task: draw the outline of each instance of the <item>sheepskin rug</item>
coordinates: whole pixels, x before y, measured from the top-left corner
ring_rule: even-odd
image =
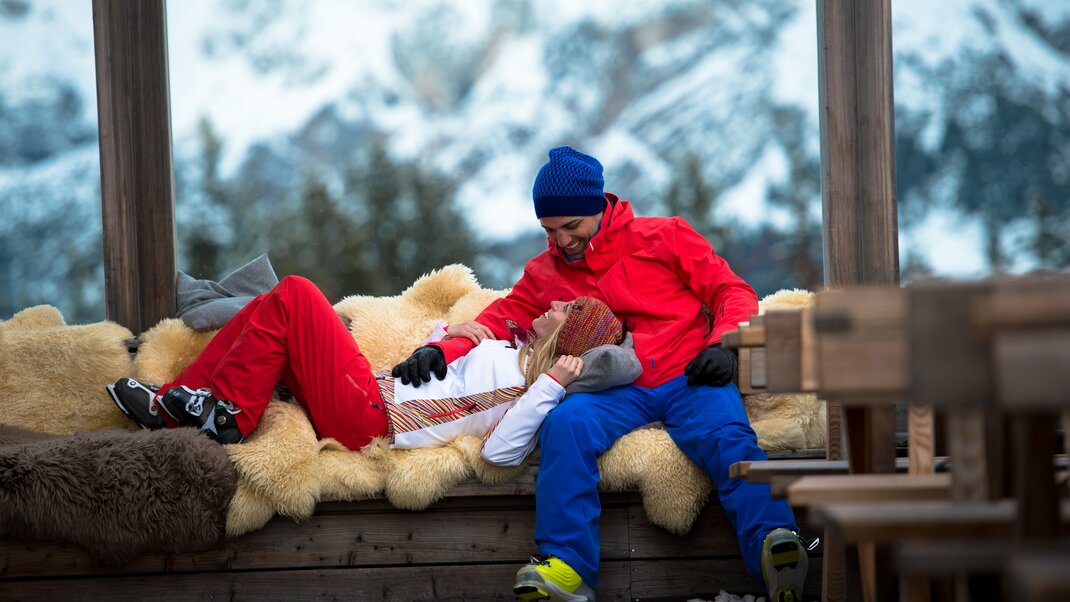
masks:
[[[50,306],[36,306],[19,312],[9,320],[0,322],[0,423],[56,434],[72,434],[77,431],[109,428],[138,429],[117,410],[105,390],[105,386],[134,373],[134,366],[125,342],[134,337],[130,330],[112,322],[102,322],[88,325],[68,326],[58,310]]]
[[[59,541],[81,545],[101,562],[123,564],[147,551],[178,552],[203,550],[219,543],[224,539],[228,507],[236,491],[237,473],[223,448],[191,429],[131,432],[109,429],[69,435],[51,435],[0,425],[0,535],[35,540]]]
[[[332,439],[319,440],[299,406],[274,399],[254,432],[243,444],[224,446],[238,475],[238,486],[229,506],[225,530],[231,536],[260,528],[276,513],[300,520],[310,517],[319,500],[356,500],[383,495],[399,508],[417,510],[428,507],[463,480],[474,478],[488,484],[507,482],[530,468],[496,468],[480,459],[478,438],[462,437],[443,448],[418,450],[392,450],[381,440],[358,452],[348,451]],[[122,342],[130,333],[110,322],[87,326],[65,326],[54,308],[41,307],[28,309],[0,325],[0,377],[4,423],[59,434],[112,426],[131,428],[105,394],[103,386],[129,374],[148,382],[167,382],[196,357],[214,333],[196,333],[176,319],[165,320],[141,335],[141,348],[131,364]],[[334,309],[350,323],[350,329],[374,369],[389,368],[421,345],[439,322],[454,323],[471,319],[489,303],[508,292],[481,288],[468,267],[452,264],[419,279],[400,295],[389,297],[350,296],[337,303]],[[639,489],[650,521],[676,533],[687,533],[713,489],[709,480],[674,444],[661,428],[642,428],[620,439],[600,460],[603,490]],[[810,395],[762,395],[746,396],[745,405],[761,446],[767,450],[823,447],[825,434],[824,404]],[[42,403],[39,396],[22,394],[29,388],[65,386],[64,417],[33,407]],[[762,301],[763,309],[810,303],[811,294],[803,291],[785,291]],[[11,361],[8,349],[18,348],[20,357]]]
[[[744,396],[745,408],[752,427],[758,438],[759,446],[768,451],[806,449],[820,449],[826,447],[826,402],[817,398],[814,393],[779,394],[758,393]],[[811,306],[814,294],[806,290],[792,289],[779,291],[764,298],[759,302],[759,313],[763,314],[770,309]]]

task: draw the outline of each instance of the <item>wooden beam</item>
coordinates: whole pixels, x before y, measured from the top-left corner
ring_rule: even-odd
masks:
[[[908,458],[909,466],[908,470],[910,474],[931,474],[934,470],[934,452],[935,444],[934,417],[932,407],[928,406],[911,405],[909,409],[908,424]]]
[[[108,317],[138,334],[175,313],[175,228],[165,0],[93,0],[93,11],[99,129],[106,311]]]
[[[909,340],[910,356],[909,367],[913,401],[937,407],[955,407],[976,408],[991,405],[995,400],[994,370],[989,342],[979,335],[972,323],[972,308],[978,300],[984,298],[991,287],[990,282],[959,282],[952,285],[944,283],[924,283],[912,285],[905,290],[909,308],[906,314],[906,335]]]
[[[831,503],[850,502],[940,500],[951,499],[951,475],[946,473],[921,475],[901,474],[853,475],[840,474],[832,475],[808,475],[797,479],[787,487],[787,496],[790,504],[797,507]]]
[[[825,284],[832,287],[861,284],[897,285],[899,278],[894,157],[894,116],[892,82],[892,49],[890,0],[821,0],[818,4],[820,128],[821,141]]]
[[[1018,504],[1015,533],[1016,537],[1039,539],[1057,537],[1061,529],[1059,512],[1060,500],[1055,487],[1055,476],[1048,458],[1052,458],[1056,452],[1055,428],[1058,421],[1058,414],[1015,415],[1011,417],[1011,451],[1013,470],[1013,491]]]
[[[770,310],[765,314],[766,335],[767,387],[771,393],[791,393],[803,391],[802,362],[802,312],[799,308]]]
[[[834,532],[845,537],[848,542],[869,540],[878,542],[978,540],[1007,540],[1013,536],[1017,511],[1016,500],[1007,499],[996,502],[984,502],[966,503],[950,501],[875,502],[826,504],[811,507],[810,517],[814,524],[827,526]],[[1070,503],[1060,505],[1060,520],[1063,525],[1070,521]]]
[[[777,476],[800,478],[804,476],[845,475],[849,473],[848,463],[844,460],[811,459],[777,460],[771,459],[764,461],[753,461],[737,462],[730,467],[729,476],[734,479],[745,479],[751,483],[769,483],[773,477]],[[897,458],[895,463],[897,473],[907,473],[909,467],[908,458]],[[948,458],[939,458],[940,465],[948,463]]]
[[[828,289],[863,284],[895,285],[899,283],[898,232],[895,188],[891,17],[890,0],[819,0],[818,7],[819,84],[825,284]],[[857,454],[850,458],[853,472],[891,472],[894,467],[894,407],[845,408],[849,444]],[[851,428],[865,425],[869,433],[851,433]],[[860,458],[857,451],[869,448]]]
[[[849,290],[823,291],[816,296],[812,314],[817,341],[814,347],[816,354],[818,390],[822,397],[839,400],[848,405],[889,405],[906,398],[910,387],[909,374],[909,340],[905,332],[907,305],[904,290],[897,287],[856,287]]]

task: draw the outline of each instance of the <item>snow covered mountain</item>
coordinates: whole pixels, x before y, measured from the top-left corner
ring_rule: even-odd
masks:
[[[792,217],[786,207],[769,201],[770,187],[813,189],[792,180],[792,157],[819,155],[815,10],[812,0],[672,0],[620,3],[607,0],[417,0],[311,1],[185,0],[168,6],[173,134],[179,183],[178,222],[180,230],[206,208],[198,185],[205,119],[223,143],[219,178],[238,182],[255,174],[280,192],[296,189],[309,168],[323,174],[329,186],[342,188],[343,170],[381,142],[393,157],[446,175],[478,238],[500,249],[535,229],[529,186],[549,147],[571,143],[599,157],[606,166],[607,188],[628,197],[646,215],[665,212],[665,192],[687,161],[696,159],[706,183],[719,193],[716,221],[790,229]],[[977,152],[956,155],[958,148],[1035,148],[1047,174],[1042,195],[1063,220],[1070,210],[1070,4],[1033,0],[896,0],[892,8],[903,250],[941,274],[970,275],[986,272],[985,241],[995,209],[962,201],[985,195],[965,185],[961,163],[980,162]],[[96,166],[94,70],[90,0],[5,0],[0,3],[0,284],[0,318],[28,304],[89,290],[68,311],[82,316],[99,302],[99,193]],[[1009,268],[1026,269],[1039,263],[1022,249],[1033,228],[1024,207],[1001,230]],[[1023,142],[1008,141],[999,120],[1021,116]],[[1007,194],[1036,196],[1036,176]],[[808,192],[813,216],[819,216],[820,198]]]

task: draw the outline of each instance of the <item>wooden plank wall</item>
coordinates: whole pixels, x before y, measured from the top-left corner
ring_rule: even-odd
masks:
[[[136,335],[175,313],[175,228],[165,0],[93,0],[93,15],[98,99],[106,316],[133,331]]]
[[[99,564],[78,547],[0,539],[0,600],[78,599],[83,600],[182,600],[221,597],[233,600],[297,600],[320,599],[379,600],[512,600],[511,587],[516,570],[534,552],[534,496],[528,495],[449,497],[424,512],[406,512],[395,509],[383,500],[321,504],[316,514],[303,525],[278,516],[266,528],[229,541],[221,547],[194,554],[148,554],[120,568]],[[743,569],[736,538],[721,506],[709,504],[688,536],[677,537],[648,522],[638,493],[602,493],[602,565],[599,588],[599,600],[676,600],[695,595],[711,600],[721,591],[762,594]],[[821,558],[812,556],[808,592],[815,597],[820,593]]]

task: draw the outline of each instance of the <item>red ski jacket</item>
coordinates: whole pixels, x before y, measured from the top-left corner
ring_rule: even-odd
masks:
[[[533,319],[547,310],[553,300],[569,301],[584,294],[602,299],[633,333],[636,354],[643,365],[643,373],[634,384],[652,388],[682,374],[686,365],[706,346],[720,341],[721,336],[758,311],[754,289],[732,271],[727,262],[717,255],[711,245],[680,217],[635,218],[629,202],[607,192],[607,205],[599,232],[590,240],[583,259],[567,262],[554,241],[550,240],[548,250],[526,263],[524,274],[506,297],[494,301],[475,320],[489,328],[498,339],[512,339],[506,319],[528,330]],[[438,342],[449,362],[466,353],[474,346],[465,338]]]

